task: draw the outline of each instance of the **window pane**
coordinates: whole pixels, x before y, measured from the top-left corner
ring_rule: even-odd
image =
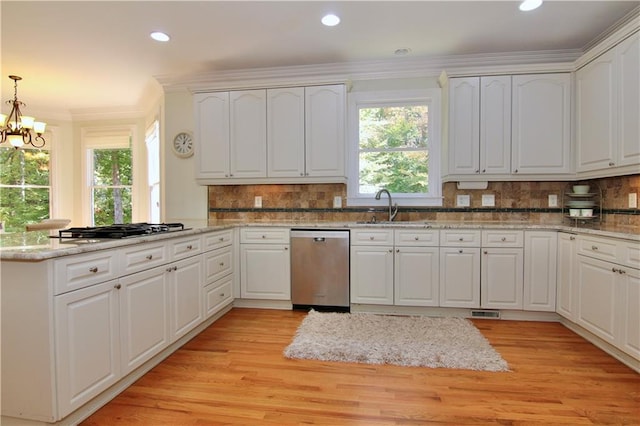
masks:
[[[93,152],[94,167],[93,180],[93,185],[98,186],[107,186],[132,185],[132,170],[131,149],[126,148],[124,149],[95,149]]]
[[[0,148],[0,184],[7,185],[26,185],[49,186],[49,151],[43,150],[28,149]]]
[[[360,152],[359,163],[360,167],[359,172],[360,183],[359,192],[364,194],[373,193],[382,188],[386,188],[392,193],[400,193],[411,194],[428,192],[428,151],[388,152]]]
[[[419,148],[426,149],[428,141],[428,108],[425,104],[420,106],[380,107],[359,109],[359,143],[360,149],[394,149]]]
[[[0,221],[4,222],[6,232],[20,232],[25,231],[25,225],[29,223],[35,223],[40,221],[49,217],[49,188],[28,188],[4,187],[0,189]]]
[[[132,215],[131,188],[93,188],[94,224],[95,226],[127,223],[131,222]]]

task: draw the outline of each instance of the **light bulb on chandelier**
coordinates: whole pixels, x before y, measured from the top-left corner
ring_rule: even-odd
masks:
[[[14,81],[14,99],[6,101],[7,104],[12,106],[10,115],[0,114],[0,130],[1,136],[0,143],[8,142],[9,144],[17,149],[28,143],[36,148],[42,148],[46,142],[43,135],[47,123],[41,122],[37,122],[34,117],[27,116],[23,116],[20,107],[27,105],[17,99],[17,82],[23,78],[13,75],[8,76]],[[31,133],[35,132],[35,137]]]

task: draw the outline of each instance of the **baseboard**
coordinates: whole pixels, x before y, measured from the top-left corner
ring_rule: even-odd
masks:
[[[293,306],[290,300],[273,300],[251,299],[235,299],[232,306],[239,308],[253,308],[264,309],[287,310],[292,310]]]

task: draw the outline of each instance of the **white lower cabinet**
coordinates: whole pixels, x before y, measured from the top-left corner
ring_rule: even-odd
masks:
[[[566,318],[573,321],[575,320],[575,314],[577,306],[577,282],[576,278],[577,248],[577,238],[575,234],[561,232],[558,234],[557,273],[556,312]]]
[[[169,281],[169,286],[171,294],[170,300],[172,304],[170,320],[170,333],[171,341],[175,341],[180,337],[189,332],[203,320],[203,315],[202,268],[200,255],[169,264],[167,268],[167,273]]]
[[[640,270],[631,268],[618,268],[618,277],[619,283],[618,288],[620,293],[619,300],[621,323],[619,336],[617,340],[617,346],[625,352],[640,360]]]
[[[211,284],[207,285],[204,289],[204,312],[205,318],[209,318],[216,313],[223,307],[227,305],[233,301],[233,295],[232,291],[233,285],[233,277],[229,275]]]
[[[394,304],[412,306],[439,306],[439,247],[422,247],[402,246],[395,249],[394,260]]]
[[[557,259],[557,231],[525,231],[524,236],[524,242],[525,246],[524,251],[525,256],[524,263],[524,293],[523,306],[524,310],[555,312],[556,308],[556,289],[557,275],[556,271]]]
[[[241,298],[248,299],[291,300],[290,269],[290,255],[289,228],[246,228],[241,230],[240,239],[240,284]]]
[[[393,246],[359,245],[361,246],[351,246],[350,252],[351,266],[351,303],[393,305],[394,301],[394,288],[393,284],[394,274],[394,265]]]
[[[522,309],[523,305],[523,248],[483,248],[482,252],[481,269],[481,305],[484,308],[495,309]]]
[[[169,328],[169,314],[170,310],[169,297],[169,283],[167,278],[166,265],[155,268],[125,277],[118,280],[121,287],[119,291],[120,309],[120,327],[123,375],[129,373],[156,354],[170,343]]]
[[[440,284],[439,294],[440,300],[440,306],[445,307],[476,308],[480,308],[480,248],[476,247],[466,247],[462,248],[448,247],[442,247],[440,250]]]
[[[58,418],[64,417],[118,381],[121,376],[120,332],[119,327],[120,317],[117,279],[56,296],[54,304],[56,354],[55,358],[57,383]],[[31,380],[25,376],[26,381]]]

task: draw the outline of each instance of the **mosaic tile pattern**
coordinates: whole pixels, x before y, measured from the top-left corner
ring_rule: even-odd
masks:
[[[332,209],[334,196],[340,196],[346,206],[346,184],[287,184],[283,185],[242,185],[208,186],[209,223],[224,221],[279,222],[347,222],[369,220],[374,213],[378,219],[384,218],[386,209],[379,209],[370,213],[367,208],[354,208]],[[560,208],[548,208],[548,194],[557,194],[559,203],[562,203],[564,193],[569,191],[574,182],[490,182],[486,190],[458,190],[455,181],[443,184],[443,206],[435,208],[401,208],[397,220],[456,221],[521,221],[531,223],[554,224],[564,223],[565,219]],[[627,206],[629,192],[640,193],[640,174],[594,180],[587,182],[601,188],[603,196],[603,223],[640,228],[640,215],[638,209],[629,210]],[[470,194],[472,203],[469,208],[457,208],[455,204],[458,194]],[[482,194],[495,194],[495,208],[481,207]],[[262,209],[253,209],[255,195],[262,197]]]

